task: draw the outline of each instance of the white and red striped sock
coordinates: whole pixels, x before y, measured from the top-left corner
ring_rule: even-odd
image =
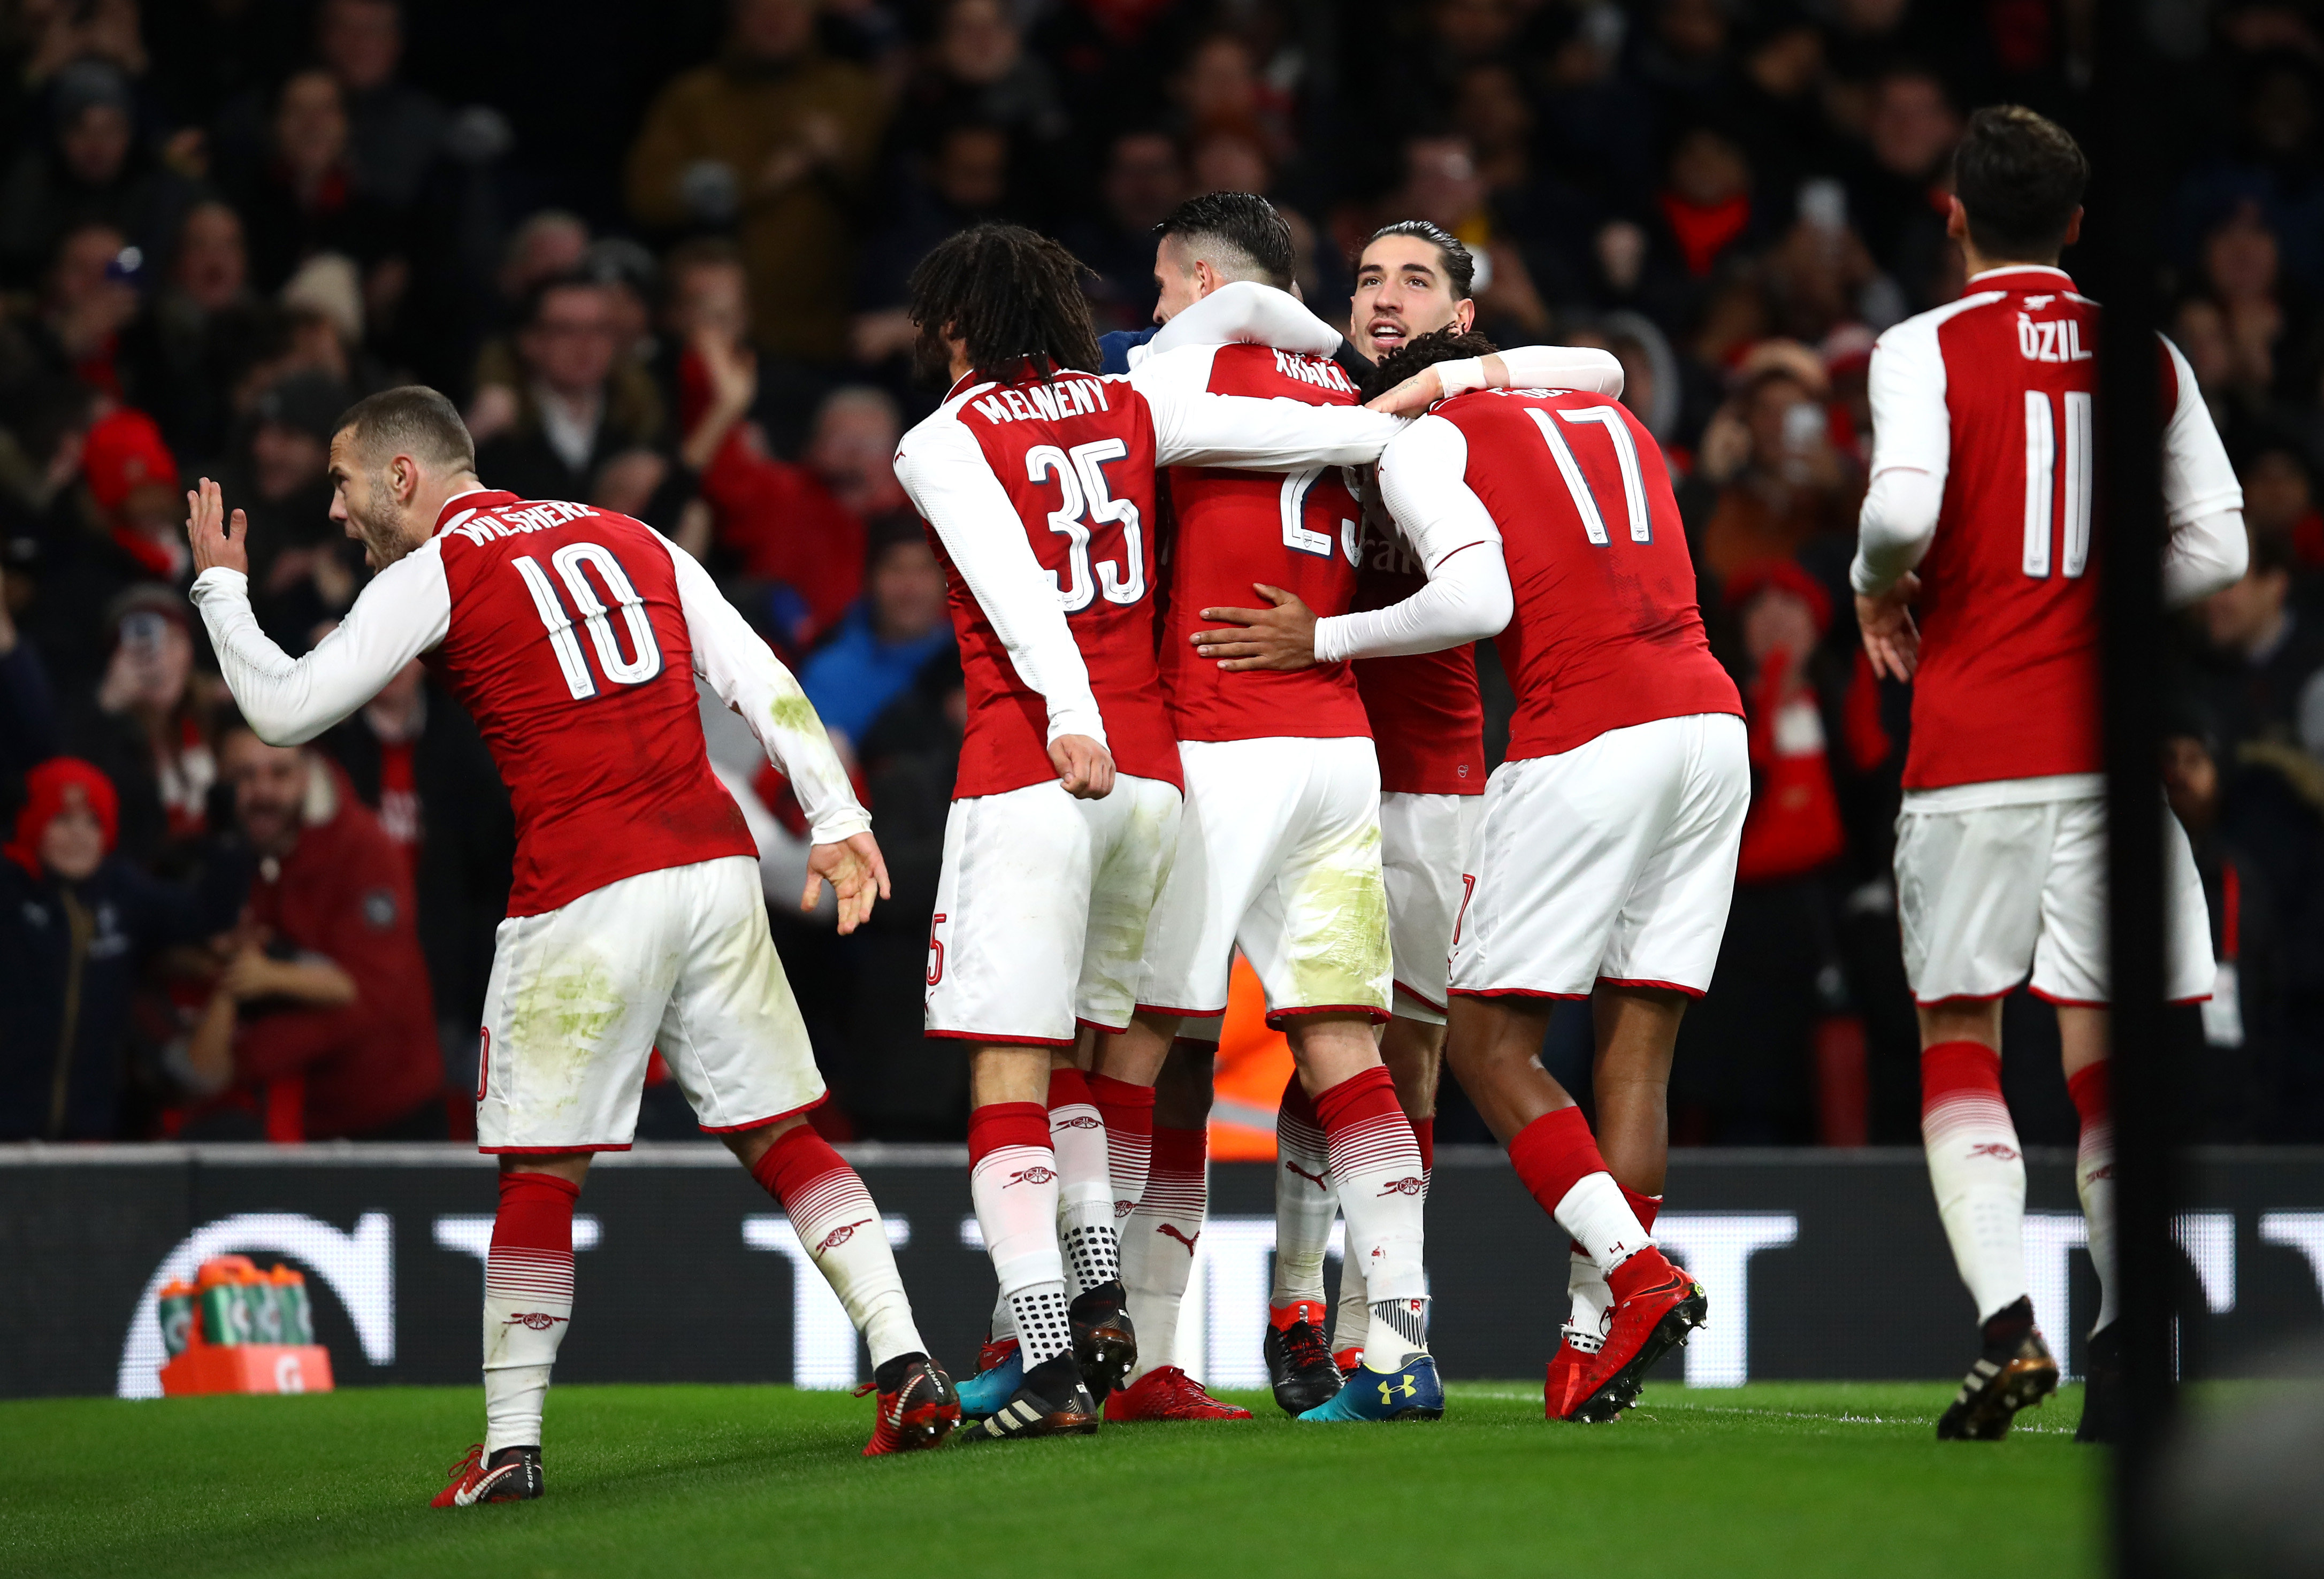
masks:
[[[754,1179],[782,1206],[801,1243],[864,1338],[873,1368],[898,1355],[925,1352],[880,1214],[861,1178],[812,1127],[803,1124],[778,1137],[751,1170]]]
[[[990,1103],[972,1112],[969,1128],[972,1198],[1001,1295],[1011,1306],[1025,1364],[1029,1368],[1068,1350],[1071,1345],[1064,1266],[1056,1238],[1059,1179],[1044,1103]]]
[[[1275,1174],[1277,1238],[1270,1305],[1278,1311],[1300,1302],[1313,1301],[1320,1308],[1324,1299],[1324,1264],[1333,1225],[1338,1214],[1338,1190],[1332,1176],[1328,1144],[1313,1103],[1295,1070],[1281,1095],[1277,1123],[1278,1162]]]
[[[1414,1129],[1398,1103],[1387,1068],[1376,1065],[1314,1095],[1315,1108],[1323,1131],[1347,1226],[1347,1261],[1362,1267],[1370,1308],[1363,1363],[1370,1370],[1393,1372],[1426,1350],[1428,1297],[1424,1264],[1424,1168]]]
[[[574,1297],[573,1209],[580,1189],[576,1183],[546,1173],[511,1170],[499,1176],[499,1204],[486,1259],[483,1308],[484,1376],[487,1409],[486,1455],[505,1447],[540,1445],[545,1397],[556,1355],[571,1316]]]
[[[1922,1053],[1923,1141],[1938,1207],[1960,1273],[1984,1321],[2026,1294],[2023,1246],[2025,1172],[2019,1140],[2002,1093],[2000,1054],[1979,1042],[1959,1040],[1929,1047]]]
[[[1139,1361],[1133,1378],[1176,1363],[1176,1352],[1177,1325],[1207,1207],[1207,1130],[1176,1129],[1158,1125],[1154,1129],[1149,1174],[1139,1203],[1129,1219],[1123,1243],[1123,1272],[1130,1316],[1138,1334]]]
[[[2110,1112],[2110,1066],[2102,1060],[2080,1069],[2068,1080],[2069,1091],[2081,1120],[2076,1158],[2076,1183],[2086,1222],[2088,1246],[2100,1282],[2100,1305],[2089,1332],[2103,1331],[2117,1315],[2113,1140]]]
[[[1108,1145],[1108,1164],[1113,1189],[1113,1220],[1118,1232],[1135,1208],[1145,1189],[1149,1169],[1154,1125],[1155,1090],[1152,1086],[1141,1086],[1102,1074],[1088,1074],[1084,1079],[1093,1102],[1104,1124]]]
[[[1060,1175],[1058,1233],[1063,1258],[1076,1293],[1120,1280],[1119,1239],[1114,1215],[1115,1189],[1110,1169],[1108,1132],[1082,1071],[1071,1067],[1051,1070],[1047,1102],[1050,1139]]]

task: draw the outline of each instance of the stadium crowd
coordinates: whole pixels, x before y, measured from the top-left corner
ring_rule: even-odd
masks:
[[[1501,342],[1599,344],[1625,364],[1628,404],[1670,454],[1714,640],[1749,708],[1755,794],[1718,982],[1685,1022],[1671,1098],[1678,1143],[1909,1143],[1918,1134],[1918,1039],[1899,961],[1891,854],[1907,703],[1859,655],[1845,579],[1870,442],[1865,371],[1878,332],[1961,288],[1942,203],[1951,147],[1969,106],[2014,99],[2077,126],[2089,75],[2089,0],[683,0],[658,6],[377,0],[12,0],[0,50],[0,1139],[424,1137],[469,1125],[477,1023],[513,845],[507,798],[473,724],[419,665],[310,750],[275,749],[239,726],[189,605],[183,489],[208,474],[249,515],[258,616],[293,654],[319,638],[366,573],[328,515],[327,447],[340,411],[362,394],[416,379],[461,404],[490,486],[633,513],[691,548],[801,677],[875,815],[896,893],[853,937],[776,906],[777,937],[837,1099],[823,1121],[872,1138],[951,1138],[965,1121],[965,1064],[921,1035],[920,984],[964,703],[941,569],[889,464],[899,433],[934,398],[911,383],[904,280],[930,246],[978,219],[1018,218],[1063,238],[1088,265],[1102,330],[1148,321],[1154,225],[1185,196],[1214,188],[1267,193],[1301,239],[1303,294],[1328,318],[1345,314],[1352,247],[1386,220],[1432,219],[1477,252],[1480,327]],[[2290,3],[2217,5],[2182,78],[2216,133],[2171,200],[2172,323],[2244,480],[2253,568],[2176,630],[2163,784],[2196,845],[2223,975],[2204,1018],[2196,1134],[2211,1141],[2324,1140],[2324,15]],[[2010,1007],[2010,1097],[2028,1141],[2072,1141],[2051,1016]],[[779,778],[736,776],[776,844],[805,828]],[[1586,1086],[1587,1015],[1553,1021],[1547,1061]],[[641,1133],[694,1133],[667,1086]],[[1443,1140],[1484,1137],[1448,1088]],[[1481,652],[1489,706],[1507,721],[1508,688]]]

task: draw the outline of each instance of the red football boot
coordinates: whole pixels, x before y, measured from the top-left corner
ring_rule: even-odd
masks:
[[[473,1446],[463,1459],[450,1467],[448,1484],[431,1500],[431,1507],[447,1508],[537,1499],[543,1495],[544,1484],[540,1450],[536,1446],[502,1448],[486,1459],[482,1443]]]
[[[963,1419],[961,1405],[949,1377],[923,1353],[895,1357],[881,1366],[874,1381],[856,1390],[858,1394],[877,1391],[875,1429],[862,1453],[865,1456],[937,1447]]]
[[[1351,1375],[1362,1367],[1365,1350],[1360,1344],[1333,1352],[1333,1360],[1343,1379]]]
[[[1545,1391],[1545,1416],[1551,1421],[1565,1420],[1583,1397],[1578,1387],[1595,1354],[1576,1345],[1571,1333],[1563,1333],[1555,1353],[1546,1367]]]
[[[1590,1423],[1608,1423],[1634,1405],[1647,1371],[1707,1318],[1707,1298],[1702,1288],[1651,1245],[1637,1253],[1608,1274],[1615,1300],[1602,1349],[1589,1360],[1577,1384],[1578,1400],[1565,1418]]]
[[[1250,1410],[1218,1400],[1178,1366],[1163,1366],[1147,1373],[1127,1388],[1110,1392],[1104,1407],[1104,1419],[1110,1423],[1146,1421],[1252,1419]]]

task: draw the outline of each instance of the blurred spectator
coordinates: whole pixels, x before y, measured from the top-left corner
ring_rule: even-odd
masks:
[[[1867,243],[1902,283],[1915,311],[1950,298],[1942,285],[1958,265],[1958,252],[1944,234],[1950,154],[1961,131],[1961,119],[1946,84],[1932,71],[1902,65],[1880,77],[1873,88],[1867,133],[1870,165],[1858,173],[1849,206]]]
[[[525,321],[516,336],[516,417],[506,431],[479,445],[478,467],[489,484],[530,499],[587,500],[606,461],[632,448],[650,447],[660,438],[661,406],[649,371],[622,353],[613,302],[605,288],[584,274],[556,277],[535,289]]]
[[[216,1094],[232,1085],[269,1088],[263,1103],[275,1111],[296,1107],[295,1134],[271,1129],[272,1138],[427,1139],[447,1134],[442,1072],[429,978],[414,924],[413,888],[408,863],[373,814],[354,799],[341,773],[304,748],[271,748],[238,726],[222,742],[223,760],[234,792],[236,836],[257,865],[247,909],[183,1053],[179,1072],[196,1091]]]
[[[441,106],[428,94],[397,79],[404,42],[401,0],[324,0],[317,17],[317,53],[340,86],[348,115],[353,170],[358,188],[391,209],[408,208],[418,195],[421,181],[446,140],[449,120]]]
[[[2188,834],[2205,893],[2217,970],[2211,998],[2202,1005],[2205,1075],[2189,1087],[2201,1095],[2200,1139],[2218,1143],[2271,1139],[2282,1079],[2281,959],[2273,886],[2277,876],[2236,848],[2218,827],[2221,782],[2217,743],[2197,714],[2188,711],[2168,721],[2163,752],[2163,777],[2171,807]]]
[[[327,475],[329,442],[352,398],[345,386],[322,372],[294,372],[268,388],[254,403],[245,452],[231,470],[226,491],[247,513],[253,608],[268,633],[291,653],[306,650],[318,624],[341,613],[354,599],[362,572],[361,553],[330,516],[332,488]]]
[[[2238,469],[2244,493],[2244,519],[2253,532],[2279,537],[2291,545],[2297,570],[2305,574],[2324,567],[2324,513],[2317,509],[2312,470],[2304,455],[2294,446],[2277,441],[2252,452]]]
[[[827,398],[817,415],[805,464],[790,464],[770,457],[742,424],[754,394],[755,369],[747,353],[706,328],[693,347],[706,385],[705,404],[684,440],[683,459],[700,470],[703,498],[712,506],[718,554],[753,588],[736,590],[741,607],[788,649],[802,652],[842,617],[861,591],[864,562],[865,511],[899,510],[904,501],[892,473],[892,454],[901,431],[894,403],[878,390],[841,389]]]
[[[360,187],[353,165],[348,119],[341,84],[329,72],[318,69],[297,72],[282,84],[274,99],[264,143],[238,167],[220,170],[221,178],[246,225],[252,277],[262,289],[276,289],[310,255],[323,251],[348,255],[367,270],[381,262],[396,246],[393,213]]]
[[[1110,148],[1094,214],[1068,220],[1060,234],[1098,277],[1088,288],[1100,333],[1145,328],[1151,323],[1157,292],[1153,280],[1154,229],[1189,192],[1176,142],[1157,130],[1133,130],[1115,138]]]
[[[0,182],[0,276],[12,283],[28,283],[69,229],[96,223],[111,226],[148,256],[164,252],[194,194],[189,182],[150,159],[138,143],[135,106],[130,83],[118,67],[106,61],[84,58],[60,70],[48,91],[49,135],[23,149]]]
[[[1738,371],[1736,393],[1706,427],[1699,454],[1699,483],[1718,491],[1701,528],[1699,565],[1722,580],[1761,562],[1792,560],[1818,538],[1850,541],[1861,482],[1831,441],[1829,417],[1821,402],[1828,390],[1827,376],[1814,353],[1793,342],[1772,341],[1757,345]]]
[[[1067,122],[1050,69],[1045,61],[1026,52],[1016,18],[1002,0],[952,0],[939,8],[935,35],[922,68],[910,83],[900,108],[899,134],[905,147],[932,153],[945,131],[966,122],[993,127],[1016,143],[1019,155],[1048,174],[1048,151],[1067,133]]]
[[[122,398],[121,332],[135,315],[137,300],[134,280],[142,268],[142,254],[124,245],[121,233],[106,224],[90,222],[68,230],[59,243],[45,280],[37,318],[23,326],[26,343],[19,354],[48,374],[73,378],[101,396]]]
[[[125,398],[152,416],[172,450],[199,458],[218,455],[226,446],[230,392],[257,353],[262,307],[249,286],[247,253],[243,225],[232,207],[209,198],[189,209],[168,258],[166,280],[123,335],[118,361]]]
[[[985,124],[962,123],[933,134],[927,155],[912,159],[886,222],[865,243],[853,300],[863,309],[852,325],[852,345],[855,359],[872,365],[908,352],[918,333],[901,309],[911,270],[936,243],[971,225],[999,216],[1009,197],[1009,141],[1003,130]]]
[[[2292,566],[2292,544],[2284,535],[2247,525],[2250,540],[2249,565],[2244,578],[2203,601],[2200,615],[2211,648],[2203,675],[2207,705],[2224,739],[2238,743],[2262,739],[2324,741],[2324,621],[2302,619],[2290,602]]]
[[[158,882],[115,850],[118,812],[113,786],[93,764],[56,757],[32,769],[12,841],[0,850],[0,1141],[116,1139],[134,989],[143,969],[165,945],[191,942],[232,922],[233,895],[213,884],[198,893]]]
[[[876,83],[862,68],[825,58],[815,42],[814,0],[733,0],[730,37],[718,62],[679,75],[656,97],[631,152],[627,182],[630,208],[641,223],[668,230],[691,225],[737,226],[752,280],[754,340],[771,354],[828,365],[845,357],[853,248],[850,207],[872,166],[885,114]]]
[[[430,980],[447,1086],[454,1090],[474,1089],[476,1041],[497,925],[506,913],[514,847],[513,822],[507,793],[488,750],[466,711],[414,659],[368,704],[325,737],[324,745],[345,771],[356,797],[377,814],[382,830],[405,858],[416,892],[418,933]]]
[[[112,654],[93,695],[69,693],[63,716],[66,747],[103,770],[120,795],[120,842],[127,856],[151,867],[180,868],[208,824],[209,791],[218,776],[207,711],[194,669],[191,610],[175,592],[151,583],[133,587],[115,600],[105,617]]]
[[[954,648],[945,574],[921,529],[909,519],[890,516],[872,530],[862,595],[828,640],[802,666],[799,680],[825,725],[853,741],[863,739],[890,703],[914,686],[930,661]]]
[[[57,751],[58,723],[53,686],[38,648],[24,638],[14,617],[23,597],[25,578],[20,569],[13,578],[5,565],[0,565],[0,785],[5,784]]]

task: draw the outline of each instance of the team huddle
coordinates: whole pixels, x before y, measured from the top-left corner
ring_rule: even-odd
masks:
[[[970,1068],[970,1193],[997,1287],[985,1348],[957,1387],[927,1352],[863,1180],[804,1120],[825,1090],[769,932],[750,833],[705,756],[697,685],[741,715],[791,783],[814,829],[807,903],[829,881],[848,932],[889,890],[872,823],[798,685],[686,551],[628,517],[488,490],[456,411],[432,390],[393,389],[352,408],[331,445],[334,513],[378,572],[333,635],[294,662],[260,631],[248,604],[244,522],[207,480],[190,500],[198,602],[244,715],[271,742],[312,739],[421,656],[472,711],[513,794],[520,849],[485,1005],[477,1137],[502,1165],[483,1307],[487,1436],[454,1471],[438,1506],[540,1496],[543,1402],[573,1302],[572,1213],[593,1153],[628,1147],[649,1053],[658,1048],[698,1116],[779,1202],[866,1342],[878,1399],[867,1454],[1096,1431],[1102,1422],[1249,1418],[1175,1364],[1177,1323],[1204,1223],[1212,1061],[1237,952],[1253,968],[1296,1065],[1279,1107],[1276,1268],[1265,1348],[1277,1403],[1304,1422],[1439,1418],[1424,1244],[1436,1091],[1447,1066],[1570,1244],[1570,1309],[1546,1370],[1550,1419],[1610,1422],[1709,1312],[1712,1295],[1655,1246],[1667,1149],[1665,1095],[1683,1011],[1711,984],[1753,784],[1740,696],[1709,647],[1669,468],[1604,351],[1496,345],[1475,334],[1467,249],[1424,221],[1388,225],[1363,247],[1346,336],[1296,299],[1291,231],[1262,197],[1213,192],[1158,226],[1157,331],[1098,340],[1072,254],[1030,230],[981,225],[938,245],[911,280],[921,370],[948,391],[895,454],[946,574],[968,703],[927,967],[926,1033],[961,1042]],[[2091,1338],[2089,1428],[2104,1430],[2113,1306],[2091,491],[2091,362],[2037,351],[2096,344],[2095,308],[2053,265],[2079,224],[2085,164],[2067,134],[2028,111],[1980,111],[1960,150],[1951,227],[1971,265],[1968,295],[1884,335],[1871,371],[1877,437],[1852,583],[1872,662],[1915,689],[1896,863],[1906,969],[1922,1011],[1925,1136],[1940,1211],[1980,1318],[1980,1354],[1939,1435],[1992,1438],[2059,1381],[2024,1293],[2023,1164],[1999,1090],[1999,997],[2024,980],[2056,1004],[2083,1134],[2078,1177],[2107,1299]],[[2185,602],[2242,574],[2241,498],[2185,363],[2165,345],[2167,595]],[[2209,935],[2187,840],[2168,816],[2173,999],[2209,992]],[[1591,1005],[1597,1132],[1536,1056],[1556,1001]],[[1488,776],[1472,644],[1493,639],[1517,700],[1504,761]],[[1323,1283],[1335,1217],[1346,1225],[1337,1311]]]

